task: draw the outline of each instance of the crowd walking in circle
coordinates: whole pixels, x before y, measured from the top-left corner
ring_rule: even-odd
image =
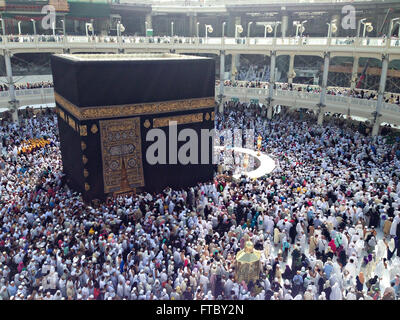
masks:
[[[62,168],[56,115],[51,110],[23,120],[18,124],[6,122],[0,129],[1,154],[0,161],[0,300],[214,300],[398,300],[400,290],[400,175],[398,142],[389,145],[383,135],[374,139],[346,127],[339,127],[327,120],[324,126],[294,118],[289,115],[266,119],[244,105],[238,109],[227,104],[223,114],[216,114],[216,129],[255,129],[255,138],[262,136],[262,150],[276,160],[276,169],[267,176],[255,180],[244,177],[233,182],[222,176],[216,176],[214,180],[183,190],[166,189],[160,194],[143,193],[111,199],[97,206],[85,204],[79,194],[69,189]],[[261,271],[257,282],[239,283],[235,280],[235,254],[244,247],[246,241],[252,241],[255,249],[261,251]],[[30,152],[19,152],[22,142],[30,141],[48,141]]]

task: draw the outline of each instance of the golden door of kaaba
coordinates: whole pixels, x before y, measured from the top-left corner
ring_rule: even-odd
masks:
[[[144,181],[141,144],[140,117],[111,120],[99,120],[100,130],[103,169],[104,193],[125,192],[129,192],[135,188],[144,186]]]

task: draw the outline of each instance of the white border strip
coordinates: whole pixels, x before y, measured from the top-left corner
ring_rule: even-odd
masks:
[[[260,166],[255,170],[248,172],[243,172],[239,174],[233,175],[233,178],[238,179],[239,179],[241,175],[245,175],[249,177],[250,178],[258,178],[263,176],[271,172],[275,169],[276,165],[274,160],[270,157],[264,153],[260,153],[260,156],[258,156],[258,152],[253,150],[239,147],[232,147],[234,148],[229,148],[229,150],[233,150],[237,152],[245,153],[256,158],[260,161]],[[219,149],[223,149],[226,147],[220,146],[215,146],[215,148]]]

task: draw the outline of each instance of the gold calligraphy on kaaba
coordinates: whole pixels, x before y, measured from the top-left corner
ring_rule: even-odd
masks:
[[[91,128],[91,132],[94,134],[96,134],[98,131],[97,125],[95,124],[93,124]]]
[[[144,186],[144,178],[142,160],[140,122],[140,117],[114,120],[99,120],[103,168],[104,192],[107,193],[122,191],[127,187],[132,189],[136,187],[140,187]]]
[[[72,129],[76,130],[76,124],[74,120],[70,117],[68,117],[68,123],[71,127]]]
[[[155,118],[153,120],[153,126],[154,128],[163,127],[169,126],[169,122],[172,121],[176,121],[178,125],[192,123],[202,122],[203,120],[203,113],[198,113],[196,114],[182,115],[169,117]]]
[[[54,94],[56,102],[76,118],[80,120],[86,120],[123,117],[147,114],[153,114],[173,112],[180,111],[193,110],[211,107],[215,105],[215,100],[211,97],[207,98],[189,99],[170,101],[156,102],[140,104],[124,105],[101,106],[91,107],[79,107],[73,104],[56,92]]]
[[[60,108],[56,108],[56,111],[57,113],[73,130],[78,132],[79,125],[77,124],[73,118],[72,118],[62,110]]]
[[[65,121],[65,115],[64,111],[60,110],[62,109],[56,108],[56,110],[60,117]]]
[[[80,131],[80,135],[83,136],[87,136],[87,126],[85,125],[80,125],[79,127]]]

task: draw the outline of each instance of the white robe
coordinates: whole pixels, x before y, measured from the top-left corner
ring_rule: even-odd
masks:
[[[362,253],[362,251],[364,248],[364,241],[362,240],[358,240],[356,243],[356,244],[355,248],[356,246],[357,257],[360,257]]]
[[[396,236],[396,232],[397,226],[400,221],[400,217],[398,215],[394,217],[390,230],[390,235],[395,236]]]
[[[330,296],[330,300],[342,300],[342,292],[337,283],[336,282],[332,288],[332,290]]]
[[[346,300],[357,300],[356,297],[356,295],[354,293],[350,292],[349,292],[346,297]]]
[[[399,257],[396,256],[396,257],[392,259],[392,262],[390,266],[388,266],[388,271],[389,275],[387,276],[390,276],[390,280],[394,279],[397,273],[400,273],[400,261]]]
[[[374,271],[374,275],[376,275],[380,278],[384,277],[383,276],[383,272],[385,268],[384,267],[383,261],[382,260],[378,262],[376,266]]]
[[[307,241],[306,235],[304,233],[300,238],[300,250],[302,254],[305,252]]]
[[[381,239],[380,239],[377,244],[376,249],[375,247],[376,257],[377,260],[381,260],[383,258],[387,258],[387,248],[383,240]]]
[[[348,246],[348,240],[346,236],[342,233],[341,235],[342,241],[342,245],[345,251],[347,252]]]
[[[393,238],[388,242],[388,247],[391,252],[393,252],[395,248],[395,242]]]
[[[347,269],[349,273],[352,278],[355,278],[356,276],[357,271],[356,268],[356,262],[353,263],[349,262],[348,262],[345,267],[346,271]],[[353,258],[354,260],[354,257]]]

